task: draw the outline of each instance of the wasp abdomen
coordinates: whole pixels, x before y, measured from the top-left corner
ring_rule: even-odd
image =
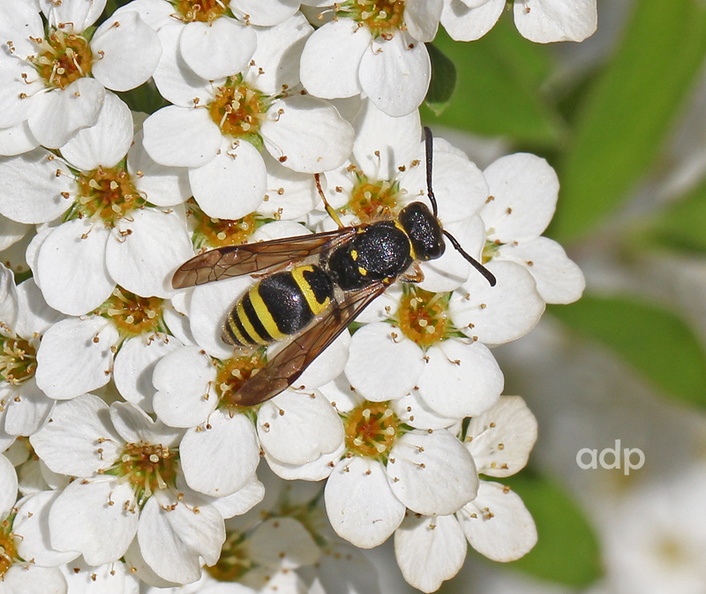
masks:
[[[266,277],[252,287],[238,302],[229,315],[224,326],[223,339],[232,344],[245,346],[250,345],[264,345],[274,341],[281,340],[300,331],[328,306],[333,297],[334,287],[329,275],[317,265],[305,265]]]

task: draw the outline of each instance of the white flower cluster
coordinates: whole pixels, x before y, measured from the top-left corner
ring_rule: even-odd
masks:
[[[519,497],[501,485],[478,477],[506,477],[523,468],[536,437],[536,422],[520,397],[501,396],[504,377],[489,348],[521,337],[537,323],[547,303],[570,303],[581,295],[584,277],[558,244],[542,235],[557,205],[558,179],[546,161],[530,154],[510,154],[481,171],[460,151],[439,138],[433,144],[433,184],[443,227],[497,278],[494,288],[451,245],[440,259],[422,264],[423,282],[394,284],[309,366],[293,387],[257,407],[238,407],[232,394],[267,361],[265,349],[244,353],[222,343],[220,329],[234,302],[254,281],[248,276],[177,291],[170,282],[180,264],[207,249],[336,229],[319,198],[314,177],[343,222],[354,225],[392,216],[427,193],[425,145],[418,111],[432,74],[425,43],[433,40],[440,21],[456,39],[476,39],[496,21],[506,0],[348,0],[331,6],[326,1],[262,0],[133,0],[106,17],[104,0],[17,0],[0,2],[0,193],[0,251],[13,270],[31,270],[18,285],[9,267],[0,264],[0,468],[0,589],[15,592],[135,592],[148,586],[150,592],[376,592],[375,575],[355,547],[372,548],[393,535],[397,560],[408,582],[430,592],[459,571],[469,544],[492,560],[507,561],[523,556],[537,540],[533,522]],[[515,0],[515,19],[522,34],[537,41],[584,38],[595,28],[595,0],[551,1]],[[133,113],[118,94],[148,82],[168,104],[149,115]]]

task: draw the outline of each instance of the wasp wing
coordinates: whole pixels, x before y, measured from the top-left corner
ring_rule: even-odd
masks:
[[[256,273],[280,265],[286,265],[323,252],[343,243],[355,235],[356,227],[347,227],[328,232],[284,238],[250,244],[223,247],[214,249],[195,256],[180,266],[173,275],[172,286],[177,289],[238,276]]]
[[[385,291],[387,285],[382,282],[377,282],[362,289],[349,292],[340,303],[336,302],[329,308],[324,316],[315,322],[281,350],[257,373],[251,377],[239,388],[234,397],[237,404],[244,406],[256,405],[274,397],[292,385],[312,361],[334,341],[362,311],[373,300]]]

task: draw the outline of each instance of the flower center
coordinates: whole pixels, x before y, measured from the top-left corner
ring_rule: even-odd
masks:
[[[173,0],[171,3],[182,17],[182,22],[192,22],[196,21],[203,22],[211,22],[224,14],[226,10],[226,4],[221,0]]]
[[[228,531],[226,538],[221,551],[221,555],[215,565],[206,568],[206,570],[211,576],[217,580],[227,582],[235,582],[253,567],[253,562],[250,558],[247,549],[243,544],[245,539],[244,535],[237,531]]]
[[[33,377],[36,370],[36,350],[28,341],[18,337],[8,337],[0,336],[0,378],[8,383],[12,385],[18,385]]]
[[[224,134],[237,138],[245,138],[250,140],[254,137],[259,137],[260,121],[264,118],[267,108],[264,95],[242,82],[242,76],[238,75],[227,79],[223,86],[218,87],[215,97],[208,107],[211,118],[219,127]]]
[[[114,465],[103,473],[121,477],[132,486],[140,506],[158,489],[175,486],[178,468],[178,450],[169,448],[160,444],[153,444],[142,442],[126,444],[121,454],[117,459]]]
[[[251,213],[242,218],[236,220],[220,219],[207,216],[196,204],[191,198],[187,204],[189,217],[194,221],[194,242],[197,249],[206,246],[213,248],[231,245],[240,245],[246,243],[251,235],[263,221],[257,218],[255,213]]]
[[[132,182],[130,175],[121,165],[108,169],[100,168],[94,171],[86,173],[79,173],[77,178],[78,196],[75,208],[79,217],[98,218],[111,228],[127,213],[137,208],[141,208],[146,204],[146,200],[139,194]]]
[[[388,407],[387,403],[376,403],[367,401],[344,416],[345,441],[349,450],[356,455],[382,460],[386,460],[391,448],[402,429],[402,423],[392,409]]]
[[[14,536],[11,531],[12,523],[11,519],[5,519],[0,524],[0,582],[2,582],[7,571],[16,563],[22,561],[18,554]]]
[[[217,366],[216,387],[221,405],[231,409],[237,408],[237,401],[234,396],[246,380],[259,371],[265,364],[264,349],[259,349],[254,354],[240,357],[236,357],[220,362]]]
[[[350,18],[366,25],[375,36],[391,36],[395,30],[404,28],[403,19],[405,4],[405,0],[347,0],[340,5],[336,16]]]
[[[64,89],[76,80],[88,76],[91,72],[93,57],[88,41],[81,34],[68,33],[56,28],[45,38],[31,38],[39,47],[39,53],[32,60],[37,71],[44,80],[47,87]]]
[[[397,182],[381,181],[370,181],[362,174],[356,173],[358,180],[353,189],[348,203],[341,210],[345,212],[350,212],[358,217],[361,222],[369,222],[389,217],[398,210],[398,200],[402,193]]]
[[[422,348],[426,348],[447,338],[453,329],[447,315],[449,293],[433,293],[425,291],[415,286],[403,285],[404,293],[397,311],[397,319],[400,329],[408,338],[416,343]]]
[[[96,310],[97,314],[110,319],[115,323],[121,337],[127,338],[144,334],[154,333],[160,331],[163,299],[155,297],[146,298],[134,294],[116,285],[111,296]]]

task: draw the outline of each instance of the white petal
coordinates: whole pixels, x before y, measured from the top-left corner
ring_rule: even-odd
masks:
[[[17,155],[27,152],[38,146],[41,143],[35,138],[30,129],[27,121],[23,121],[10,127],[0,129],[0,155],[6,155],[10,156]]]
[[[88,477],[99,470],[110,468],[122,447],[122,441],[113,428],[108,416],[108,407],[99,397],[89,394],[70,401],[58,403],[52,414],[53,422],[46,425],[29,439],[33,447],[39,456],[51,470],[57,473],[81,477]],[[96,443],[101,443],[101,452],[97,451]]]
[[[46,92],[44,82],[30,63],[14,58],[7,58],[8,52],[7,45],[3,43],[3,58],[0,70],[0,87],[2,91],[0,95],[0,128],[16,127],[27,119],[35,107],[43,102],[42,93]],[[10,43],[9,36],[13,34],[5,30],[3,39]],[[2,14],[0,27],[5,28]],[[32,53],[36,51],[33,46]]]
[[[443,417],[434,411],[421,399],[416,391],[414,391],[393,402],[390,405],[402,422],[419,429],[438,429],[449,428],[459,421],[456,419]]]
[[[265,490],[264,486],[257,478],[253,478],[242,488],[233,494],[221,497],[213,498],[211,503],[226,520],[237,515],[243,515],[263,500],[265,494]]]
[[[295,14],[299,7],[300,2],[297,0],[231,0],[229,7],[237,14],[247,17],[248,21],[254,25],[265,26],[271,26],[290,21],[292,16]]]
[[[220,17],[208,23],[196,22],[187,23],[180,37],[179,46],[182,57],[191,70],[199,76],[208,80],[212,80],[236,74],[244,70],[254,53],[257,43],[256,35],[252,28],[248,27],[229,17]]]
[[[13,221],[30,224],[48,222],[57,218],[71,206],[71,201],[65,197],[76,191],[73,175],[65,164],[43,148],[39,148],[18,157],[0,158],[0,213]]]
[[[115,282],[109,275],[105,265],[106,242],[110,233],[106,228],[94,225],[88,220],[74,219],[58,226],[48,235],[39,248],[35,273],[45,299],[50,306],[68,315],[82,315],[96,308],[110,296],[115,286]]]
[[[416,41],[404,32],[398,32],[392,39],[386,40],[381,37],[373,40],[368,50],[363,54],[360,65],[359,78],[363,92],[371,99],[376,106],[389,115],[395,117],[407,115],[417,109],[424,99],[431,79],[431,64],[428,52],[424,44]]]
[[[312,175],[295,172],[283,166],[269,155],[269,152],[262,155],[266,165],[267,175],[267,186],[263,202],[258,206],[257,211],[268,218],[276,217],[282,220],[301,219],[311,211],[316,206],[318,199],[314,179]]]
[[[284,464],[303,464],[316,460],[319,456],[335,451],[343,442],[344,437],[343,426],[340,418],[328,400],[318,392],[306,393],[287,390],[275,398],[263,404],[258,411],[257,422],[258,435],[263,448],[273,457]]]
[[[504,383],[502,372],[489,349],[483,344],[476,342],[468,344],[452,338],[430,348],[427,352],[427,365],[417,383],[420,395],[433,411],[442,416],[458,418],[480,414],[496,403],[502,391]]]
[[[377,180],[394,180],[399,174],[399,167],[409,165],[417,156],[419,149],[419,140],[422,134],[419,111],[415,111],[403,117],[391,117],[368,99],[363,102],[361,109],[356,116],[355,125],[356,134],[353,152],[357,163],[368,177]]]
[[[510,244],[501,248],[500,253],[502,258],[507,258],[520,263],[527,267],[536,282],[538,292],[547,303],[566,304],[574,302],[580,298],[585,288],[585,279],[581,270],[573,261],[569,259],[561,245],[547,237],[541,237],[516,244]]]
[[[352,338],[349,358],[345,370],[346,376],[359,394],[367,400],[379,402],[400,398],[413,389],[425,368],[423,353],[416,343],[406,339],[395,326],[382,322],[365,325],[356,331]]]
[[[537,291],[535,280],[525,268],[513,262],[499,261],[491,261],[485,266],[497,278],[497,283],[493,288],[481,277],[472,276],[464,287],[453,295],[449,303],[449,310],[455,326],[461,330],[468,336],[485,344],[497,345],[516,340],[531,330],[539,320],[545,308],[544,301]]]
[[[310,481],[317,482],[326,479],[331,473],[332,469],[345,453],[346,449],[343,443],[339,448],[330,453],[322,455],[314,461],[303,464],[287,464],[281,462],[265,452],[265,458],[271,470],[278,476],[287,481],[296,480]]]
[[[494,561],[507,562],[518,559],[530,551],[537,541],[537,534],[535,525],[531,515],[518,495],[502,485],[494,482],[481,481],[477,498],[462,509],[457,515],[461,526],[471,546],[485,556]]]
[[[318,356],[314,360],[304,371],[300,377],[295,381],[292,387],[303,390],[317,388],[331,381],[342,373],[349,355],[351,337],[347,331],[345,331],[337,338]]]
[[[407,30],[412,37],[418,41],[429,42],[433,41],[436,34],[442,9],[444,4],[443,0],[407,0],[405,6],[404,17]]]
[[[110,380],[113,357],[113,348],[118,340],[118,331],[108,319],[96,316],[84,318],[69,318],[54,324],[44,335],[37,353],[37,367],[36,378],[37,384],[51,399],[70,399],[105,385]]]
[[[170,17],[171,24],[161,27],[158,33],[162,49],[162,57],[154,73],[153,78],[159,92],[167,100],[177,106],[192,108],[196,105],[205,105],[213,98],[213,86],[211,82],[196,75],[186,64],[181,54],[179,43],[180,37],[186,27],[183,23],[176,24]],[[173,10],[170,4],[168,9]]]
[[[138,191],[145,196],[148,202],[157,206],[171,206],[185,202],[191,195],[188,179],[188,170],[185,168],[167,167],[158,163],[152,159],[146,151],[143,144],[143,133],[136,134],[133,143],[129,150],[127,159],[128,171]]]
[[[55,3],[50,0],[39,0],[42,10],[51,24],[55,26],[64,23],[71,24],[76,32],[82,32],[96,21],[104,9],[106,4],[106,0],[93,0],[87,3],[79,0],[65,0],[60,3]]]
[[[405,512],[405,507],[391,491],[387,477],[380,463],[367,458],[355,457],[343,460],[335,467],[326,484],[324,495],[327,514],[331,525],[338,535],[361,548],[371,548],[383,543],[402,522]]]
[[[30,41],[30,37],[42,37],[43,29],[41,18],[36,7],[27,2],[20,2],[16,3],[3,3],[0,7],[0,38],[4,43],[11,40],[15,49],[15,55],[23,59],[36,53],[36,45]]]
[[[486,224],[489,236],[504,243],[537,237],[545,230],[555,211],[559,188],[558,177],[550,165],[542,158],[526,153],[518,153],[500,158],[485,169],[484,174],[488,182],[492,198],[480,212]]]
[[[442,582],[455,576],[461,568],[465,559],[467,548],[465,536],[454,516],[427,517],[409,514],[395,533],[394,542],[396,559],[406,581],[413,586],[425,592],[437,591]]]
[[[299,84],[299,67],[300,57],[306,40],[313,30],[310,24],[300,12],[273,27],[257,28],[257,48],[252,60],[252,65],[248,70],[245,77],[245,81],[264,93],[270,95],[275,95],[280,92],[286,87],[291,88]],[[255,0],[258,5],[272,4],[272,0],[265,2],[261,0]],[[275,0],[279,6],[283,6],[281,0]],[[231,2],[231,9],[235,3]]]
[[[87,594],[99,593],[104,594],[138,594],[140,586],[138,579],[132,572],[127,563],[111,563],[102,565],[98,567],[87,564],[81,557],[73,561],[69,566],[65,566],[66,572],[65,576],[69,585],[69,592],[79,592]]]
[[[179,441],[183,435],[183,431],[165,426],[160,420],[155,421],[144,411],[128,402],[117,401],[112,403],[110,407],[110,417],[114,427],[123,441],[129,444],[159,444],[168,448],[176,448]]]
[[[201,566],[204,561],[206,565],[213,565],[218,559],[222,545],[225,539],[225,529],[222,517],[211,505],[192,505],[186,500],[177,502],[170,500],[160,493],[156,493],[146,504],[141,513],[138,535],[138,541],[144,559],[157,574],[164,579],[179,583],[189,583],[198,579],[201,574]]]
[[[58,566],[73,560],[80,554],[76,551],[62,552],[52,549],[49,545],[50,539],[48,518],[52,505],[59,495],[60,491],[42,491],[25,498],[19,502],[17,514],[12,526],[18,548],[18,554],[25,559],[32,559],[35,564],[49,566]]]
[[[546,43],[560,41],[571,41],[580,42],[593,34],[597,27],[597,17],[596,0],[572,0],[568,2],[564,0],[523,0],[514,4],[514,13],[515,23],[520,33],[529,40],[541,43]]]
[[[48,148],[58,148],[64,145],[77,130],[96,124],[105,96],[105,89],[101,83],[95,79],[89,78],[79,78],[63,90],[54,90],[45,94],[42,108],[28,119],[30,129],[35,138],[44,146]]]
[[[18,480],[16,472],[12,464],[4,455],[0,455],[0,517],[5,518],[15,504],[17,499]]]
[[[35,377],[25,381],[15,393],[11,406],[8,406],[5,418],[5,430],[12,435],[28,436],[34,433],[44,424],[52,409],[54,401],[50,399],[37,387]]]
[[[18,564],[10,567],[3,577],[3,587],[8,592],[20,592],[23,594],[44,594],[48,592],[55,592],[61,594],[67,593],[67,587],[66,580],[58,567],[42,567],[30,564]]]
[[[331,170],[342,165],[349,156],[352,149],[354,132],[350,124],[342,118],[336,109],[327,102],[313,97],[296,95],[275,102],[267,112],[268,118],[262,123],[261,132],[268,152],[285,166],[299,172],[312,173]]]
[[[34,278],[30,278],[18,285],[17,290],[17,298],[22,315],[14,327],[17,334],[21,336],[30,336],[43,334],[50,326],[64,317],[63,315],[48,306],[35,282]]]
[[[143,124],[144,136],[144,146],[149,155],[157,162],[167,166],[178,167],[199,167],[214,159],[222,143],[221,132],[211,118],[207,110],[182,107],[173,105],[162,108],[148,117]]]
[[[405,434],[395,442],[391,451],[386,469],[392,490],[400,501],[413,511],[427,515],[445,515],[457,511],[476,496],[478,485],[478,478],[473,458],[460,441],[446,430],[426,431],[415,430]],[[438,489],[442,483],[444,488]]]
[[[154,388],[152,382],[152,375],[157,362],[165,355],[181,346],[178,340],[173,337],[160,334],[149,338],[141,336],[129,338],[122,345],[115,358],[113,373],[115,384],[122,397],[126,400],[148,412],[152,412],[152,397],[154,393]]]
[[[174,15],[174,8],[169,3],[162,0],[133,0],[116,10],[113,14],[118,15],[126,11],[137,11],[142,19],[154,29],[158,31],[166,25],[175,23]]]
[[[264,162],[258,150],[251,144],[244,140],[232,142],[224,138],[220,144],[220,151],[208,161],[189,171],[189,180],[194,197],[203,211],[212,218],[237,219],[255,211],[264,198],[267,178]]]
[[[218,402],[218,398],[212,386],[217,375],[210,358],[197,347],[188,346],[177,349],[163,357],[155,366],[152,378],[156,392],[153,399],[154,410],[161,421],[168,425],[176,427],[193,427],[205,421],[210,413],[214,410]]]
[[[240,414],[231,415],[227,412],[215,411],[209,418],[206,426],[188,430],[180,443],[180,459],[185,478],[191,488],[210,496],[217,497],[229,495],[241,489],[254,478],[260,455],[256,433],[252,423],[246,415]]]
[[[505,0],[489,0],[477,6],[469,6],[468,0],[446,0],[441,17],[441,22],[447,32],[456,41],[474,41],[484,36],[497,22],[505,7]]]
[[[184,261],[191,257],[193,251],[183,218],[175,212],[166,212],[150,208],[145,208],[131,212],[130,215],[122,218],[111,233],[106,246],[106,263],[110,276],[122,287],[138,295],[145,297],[155,296],[165,298],[172,296],[175,292],[171,285],[172,274]]]
[[[248,549],[253,559],[257,559],[259,563],[272,567],[280,567],[286,570],[316,563],[321,554],[321,550],[303,525],[292,517],[266,519],[254,531],[248,542]]]
[[[135,534],[138,523],[138,514],[134,508],[134,495],[130,484],[109,480],[95,482],[75,481],[67,486],[54,502],[49,513],[49,526],[52,546],[61,551],[80,551],[89,565],[99,565],[116,561],[122,557]]]
[[[526,465],[530,452],[537,438],[537,421],[521,397],[517,396],[503,396],[494,407],[471,420],[466,432],[466,446],[474,457],[479,473],[495,477],[505,477],[513,475]]]
[[[315,96],[328,99],[342,97],[349,97],[360,93],[361,87],[358,78],[360,64],[364,54],[371,44],[372,36],[367,27],[358,27],[357,23],[351,19],[342,18],[325,24],[315,31],[307,41],[302,54],[300,68],[301,81],[308,92]]]
[[[107,168],[113,167],[124,158],[132,143],[133,137],[133,121],[130,109],[122,100],[112,93],[106,93],[102,109],[94,126],[81,130],[66,144],[60,149],[62,156],[70,162],[74,167],[87,171],[95,170],[100,166]]]
[[[90,43],[92,53],[101,57],[92,66],[92,74],[108,88],[118,91],[126,91],[137,87],[147,81],[155,71],[162,51],[157,33],[146,23],[142,20],[137,12],[125,11],[103,22],[96,31]],[[129,68],[124,67],[129,63]]]

